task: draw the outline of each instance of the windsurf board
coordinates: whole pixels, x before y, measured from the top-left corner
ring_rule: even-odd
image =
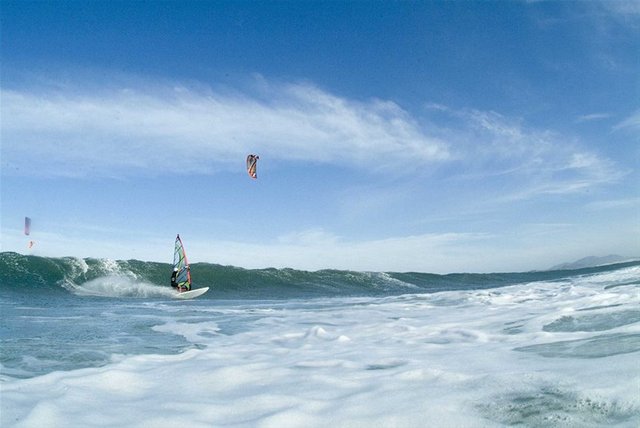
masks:
[[[187,299],[192,299],[199,296],[204,294],[205,293],[209,290],[209,287],[203,287],[205,288],[201,288],[190,290],[191,291],[178,292],[174,293],[173,298],[186,300]]]

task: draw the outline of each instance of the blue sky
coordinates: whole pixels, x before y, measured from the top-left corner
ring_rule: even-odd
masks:
[[[175,234],[182,235],[191,260],[248,267],[330,268],[377,271],[478,272],[538,269],[590,255],[640,256],[639,103],[640,3],[630,1],[388,2],[195,2],[28,2],[1,2],[2,250],[42,255],[171,261]],[[252,181],[243,169],[247,153],[259,153],[258,180]],[[29,251],[21,226],[25,215],[31,216],[34,247]]]

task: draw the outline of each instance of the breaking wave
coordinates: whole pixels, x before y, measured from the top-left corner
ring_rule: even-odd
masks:
[[[362,272],[335,270],[306,271],[290,269],[249,269],[206,263],[197,263],[190,265],[195,288],[208,286],[212,289],[203,298],[230,299],[281,299],[311,297],[354,296],[389,296],[393,295],[431,293],[443,291],[487,289],[525,283],[563,281],[580,276],[600,274],[605,288],[622,285],[617,281],[607,284],[605,273],[640,265],[640,261],[632,261],[624,263],[574,270],[567,270],[480,274],[468,273],[442,275],[412,272],[403,273],[391,272]],[[116,297],[166,297],[170,294],[169,279],[172,268],[170,264],[135,260],[85,259],[68,257],[52,258],[5,252],[0,254],[0,289],[7,291],[14,289],[21,292],[55,293],[60,292],[81,295]]]

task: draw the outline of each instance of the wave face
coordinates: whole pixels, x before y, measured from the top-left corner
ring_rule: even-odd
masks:
[[[313,272],[290,269],[256,269],[252,270],[206,263],[197,263],[190,265],[195,288],[208,286],[212,289],[201,298],[212,299],[266,299],[279,300],[292,298],[366,296],[370,297],[428,293],[444,291],[489,289],[517,284],[544,281],[558,281],[577,276],[603,273],[633,266],[640,266],[640,260],[584,269],[509,273],[475,274],[471,273],[442,275],[425,273],[363,272],[332,270],[322,270]],[[136,260],[83,259],[70,257],[54,258],[22,255],[11,252],[0,253],[0,289],[7,292],[14,291],[22,293],[68,293],[109,297],[167,297],[172,291],[168,285],[172,266],[167,263],[147,262]]]

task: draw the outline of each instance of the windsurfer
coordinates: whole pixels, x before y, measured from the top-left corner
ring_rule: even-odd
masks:
[[[178,270],[177,268],[174,268],[172,273],[171,276],[171,286],[176,289],[178,289],[178,284],[176,280],[177,276]],[[179,291],[181,290],[177,290]]]
[[[182,292],[189,291],[190,289],[188,285],[180,285],[177,280],[178,270],[179,269],[175,268],[174,269],[171,276],[171,286],[177,290],[178,292]],[[186,267],[187,271],[189,270],[189,267]]]
[[[173,270],[171,277],[171,286],[179,292],[190,291],[191,289],[191,278],[189,264],[179,235],[176,236],[174,255]]]

